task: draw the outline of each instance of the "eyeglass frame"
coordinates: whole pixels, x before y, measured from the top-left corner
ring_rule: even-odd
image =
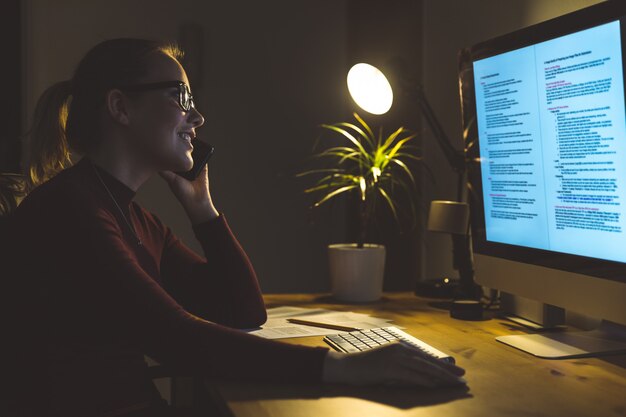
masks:
[[[193,97],[187,84],[182,81],[175,80],[177,81],[167,81],[151,83],[120,86],[116,87],[123,91],[134,92],[139,92],[176,87],[178,88],[178,105],[184,112],[188,112],[192,109],[195,109],[195,105]],[[184,106],[184,97],[185,93],[188,97],[188,106]]]

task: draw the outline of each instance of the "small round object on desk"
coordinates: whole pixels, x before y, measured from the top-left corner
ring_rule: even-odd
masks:
[[[450,312],[450,316],[456,319],[465,320],[483,320],[483,309],[482,305],[480,301],[472,300],[454,300],[451,304]]]
[[[415,292],[418,296],[430,298],[445,299],[452,299],[459,285],[459,281],[460,280],[446,277],[441,277],[443,278],[429,279],[417,282]]]

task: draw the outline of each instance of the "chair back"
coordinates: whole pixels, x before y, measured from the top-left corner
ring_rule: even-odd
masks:
[[[10,248],[12,247],[11,234],[9,228],[11,218],[14,211],[28,192],[28,182],[24,176],[11,173],[0,173],[0,301],[0,325],[5,336],[5,341],[0,348],[0,353],[2,357],[15,359],[22,349],[16,341],[14,331],[17,327],[14,318],[19,317],[16,312],[19,305],[14,298],[13,260]],[[18,415],[12,412],[14,406],[23,400],[17,386],[26,386],[21,379],[23,374],[9,363],[8,366],[3,367],[3,380],[0,386],[3,393],[9,401],[2,401],[0,407],[0,415]]]
[[[11,275],[12,255],[10,250],[13,244],[11,232],[9,228],[11,219],[14,212],[17,207],[29,191],[29,183],[26,178],[22,175],[11,173],[0,173],[0,288],[0,292],[7,291],[6,282]]]
[[[0,173],[0,240],[5,236],[10,217],[25,196],[28,194],[29,190],[28,182],[25,176],[13,173]]]
[[[0,173],[0,218],[10,215],[17,207],[21,201],[27,194],[29,190],[27,179],[23,175],[11,173]]]

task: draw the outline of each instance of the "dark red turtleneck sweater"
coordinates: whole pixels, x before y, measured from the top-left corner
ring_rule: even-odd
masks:
[[[255,274],[247,257],[230,230],[223,215],[214,220],[194,226],[194,232],[204,251],[204,258],[191,251],[154,215],[132,201],[134,192],[108,173],[84,159],[32,191],[15,212],[11,225],[10,276],[6,277],[5,303],[8,334],[10,380],[16,402],[28,401],[38,415],[71,416],[107,416],[114,410],[134,409],[150,402],[151,383],[146,371],[145,354],[164,364],[186,371],[217,377],[253,380],[298,381],[319,381],[326,349],[290,345],[258,338],[230,328],[249,328],[261,325],[267,317]],[[95,173],[96,169],[133,226],[143,245],[138,245],[129,227]]]

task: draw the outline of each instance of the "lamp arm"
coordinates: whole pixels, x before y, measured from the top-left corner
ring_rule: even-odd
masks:
[[[407,95],[411,99],[418,102],[422,113],[435,137],[436,140],[452,168],[462,176],[465,171],[465,159],[464,152],[456,149],[452,144],[435,115],[435,114],[426,97],[423,89],[421,85],[414,85],[410,88],[405,90]]]

